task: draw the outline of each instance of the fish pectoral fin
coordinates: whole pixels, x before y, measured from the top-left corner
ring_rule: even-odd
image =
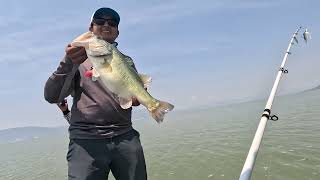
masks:
[[[100,63],[104,66],[104,70],[105,69],[107,73],[112,73],[112,67],[107,58],[106,57],[102,63]]]
[[[125,109],[129,109],[132,105],[132,99],[130,99],[119,97],[119,101],[121,108]]]
[[[143,74],[139,74],[141,81],[143,82],[144,88],[149,88],[150,85],[152,81],[152,78],[150,76]]]

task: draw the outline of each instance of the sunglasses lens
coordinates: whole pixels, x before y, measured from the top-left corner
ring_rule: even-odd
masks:
[[[107,20],[109,26],[114,27],[118,26],[117,25],[117,23],[113,20]]]
[[[95,19],[92,21],[96,24],[101,26],[106,24],[106,22],[109,26],[113,27],[117,27],[118,24],[112,19]]]
[[[104,19],[94,19],[94,21],[93,22],[98,25],[104,25],[105,21]]]

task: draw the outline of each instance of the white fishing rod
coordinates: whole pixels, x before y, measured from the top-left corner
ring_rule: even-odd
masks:
[[[288,70],[284,68],[286,61],[288,57],[291,53],[290,50],[292,45],[299,42],[298,41],[297,36],[302,27],[299,27],[293,35],[291,39],[281,65],[277,74],[274,84],[267,102],[259,124],[252,143],[242,170],[239,180],[249,180],[251,177],[252,172],[258,152],[262,139],[267,122],[269,119],[274,121],[278,120],[278,116],[274,115],[271,116],[271,109],[274,98],[282,75],[288,73]],[[308,31],[307,32],[307,28],[303,34],[304,41],[305,39],[306,43],[309,38],[310,40],[310,35]]]

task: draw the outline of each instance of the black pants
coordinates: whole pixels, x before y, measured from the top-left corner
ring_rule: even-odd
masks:
[[[139,134],[136,130],[132,130],[124,134],[111,139],[96,139],[92,140],[82,139],[71,139],[69,145],[69,150],[67,155],[68,167],[68,180],[106,180],[111,169],[112,173],[117,180],[146,180],[147,177],[145,161],[143,151],[139,138]]]

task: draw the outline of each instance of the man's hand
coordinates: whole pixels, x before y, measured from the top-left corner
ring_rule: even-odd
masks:
[[[57,104],[57,105],[63,113],[65,111],[68,110],[68,104],[66,99],[62,102]]]
[[[75,64],[80,64],[84,62],[87,58],[87,55],[84,47],[79,47],[71,46],[71,44],[68,44],[68,45],[65,50],[66,54],[66,57],[70,59],[71,59],[72,63]]]

